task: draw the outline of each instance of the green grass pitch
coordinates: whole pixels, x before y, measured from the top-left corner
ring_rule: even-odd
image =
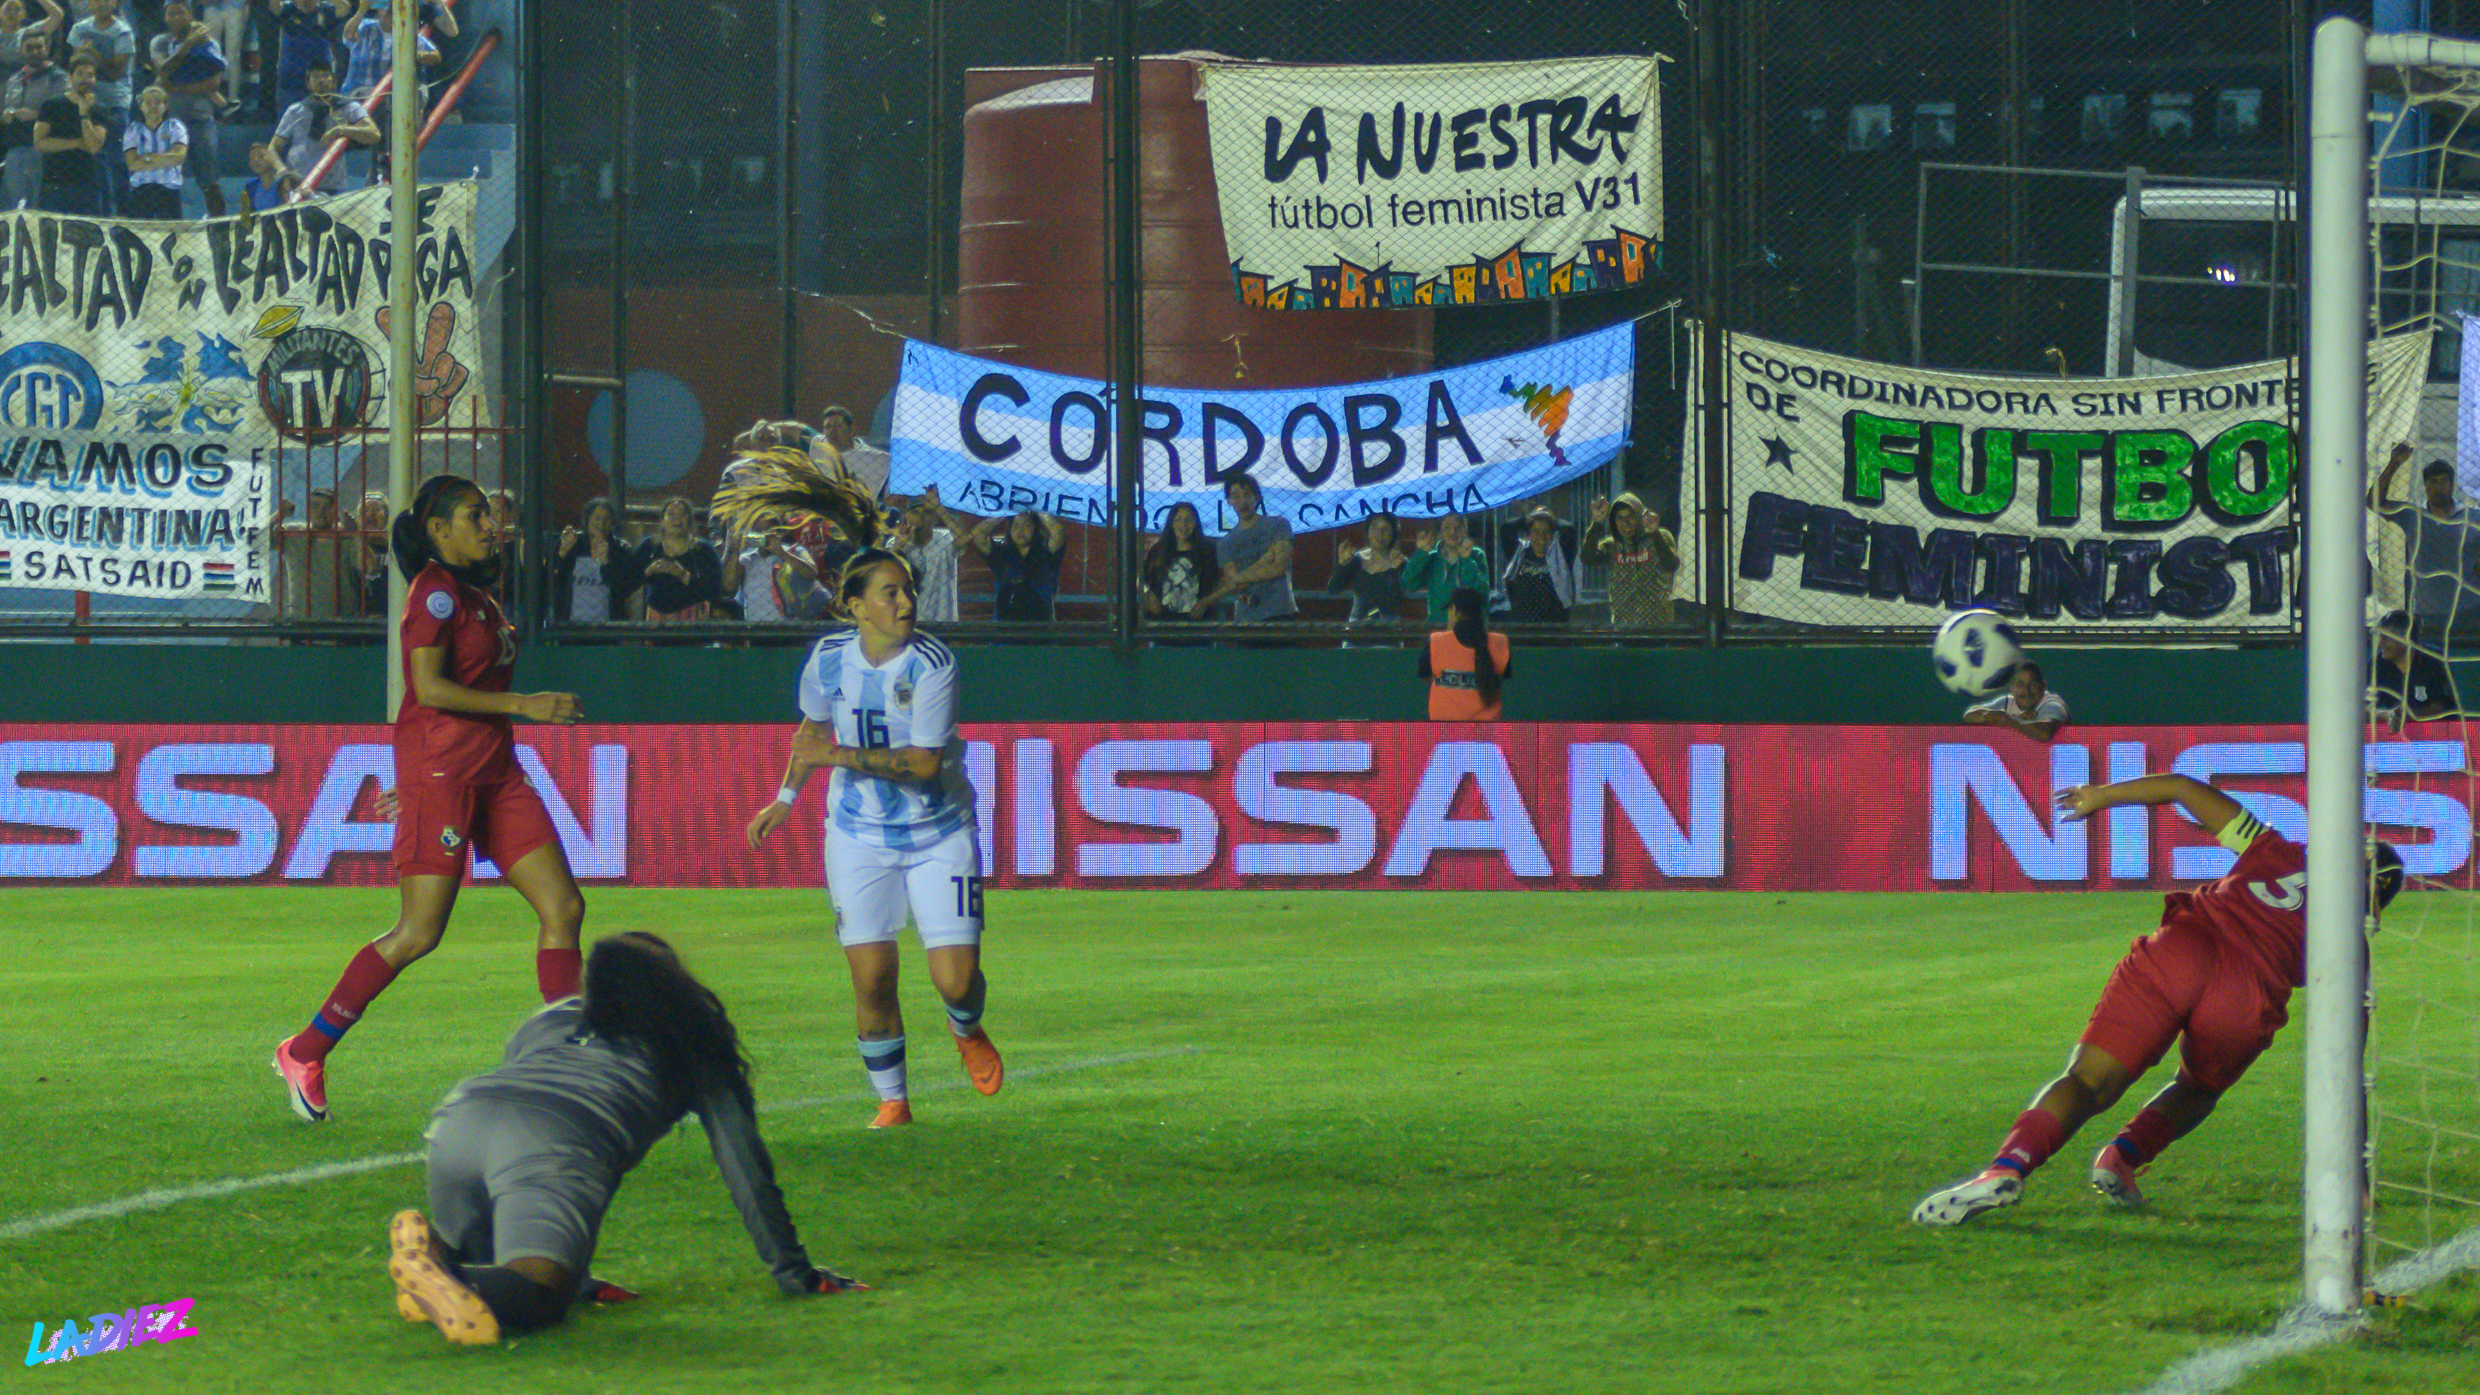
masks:
[[[0,1242],[0,1334],[186,1297],[197,1337],[8,1376],[24,1391],[892,1391],[1943,1392],[2140,1390],[2185,1355],[2262,1330],[2297,1294],[2298,1024],[2206,1126],[2148,1174],[2149,1213],[2106,1212],[2081,1180],[2104,1124],[2077,1138],[2017,1209],[1950,1233],[1906,1223],[1922,1193],[1973,1171],[2071,1042],[2117,953],[2159,914],[2154,896],[996,892],[990,900],[991,1027],[1013,1076],[995,1100],[969,1093],[909,940],[906,983],[918,1125],[871,1135],[844,974],[816,894],[589,890],[589,933],[658,928],[725,998],[758,1060],[764,1126],[812,1255],[878,1286],[862,1296],[786,1301],[762,1274],[693,1124],[659,1147],[620,1191],[596,1267],[646,1297],[491,1350],[457,1350],[392,1313],[383,1219],[423,1197],[416,1165],[228,1193]],[[301,1026],[358,942],[385,927],[394,893],[294,889],[78,891],[0,893],[0,1225],[137,1193],[410,1152],[437,1097],[484,1067],[534,1001],[530,919],[505,890],[469,890],[448,943],[391,989],[333,1059],[331,1125],[295,1122],[266,1063],[272,1042]],[[2247,1392],[2472,1390],[2476,1292],[2467,1275],[2382,1318],[2370,1338],[2260,1370]]]

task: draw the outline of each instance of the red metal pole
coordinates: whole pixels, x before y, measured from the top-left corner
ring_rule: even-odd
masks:
[[[499,46],[501,35],[495,30],[487,35],[464,66],[417,139],[417,151],[470,82],[479,65]],[[319,184],[342,158],[346,142],[331,143],[319,160],[295,188],[288,202],[302,202],[313,196]],[[382,75],[364,104],[366,108],[376,108],[391,94],[393,71]]]

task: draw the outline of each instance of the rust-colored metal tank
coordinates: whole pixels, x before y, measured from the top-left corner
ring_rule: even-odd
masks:
[[[1109,123],[1107,66],[968,71],[955,349],[1035,369],[1099,379],[1108,373]],[[1186,58],[1147,58],[1139,61],[1143,382],[1182,387],[1267,388],[1318,386],[1427,371],[1432,357],[1432,311],[1426,307],[1363,311],[1272,311],[1243,305],[1235,294],[1214,181],[1204,105],[1197,97],[1198,64]]]

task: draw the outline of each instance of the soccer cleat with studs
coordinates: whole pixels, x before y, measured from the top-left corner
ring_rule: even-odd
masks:
[[[431,1322],[449,1342],[459,1345],[491,1345],[500,1341],[499,1323],[485,1301],[439,1258],[430,1226],[421,1211],[408,1209],[392,1217],[389,1226],[390,1257],[387,1270],[397,1289],[400,1316],[409,1305]]]
[[[299,1060],[288,1050],[294,1039],[289,1037],[277,1043],[271,1063],[273,1069],[286,1083],[289,1103],[296,1114],[307,1122],[323,1122],[329,1117],[325,1088],[323,1060]]]
[[[2010,1169],[1993,1167],[1967,1181],[1932,1194],[1916,1207],[1910,1219],[1917,1224],[1945,1227],[1960,1225],[1988,1211],[2017,1205],[2024,1188],[2024,1178]]]
[[[2145,1200],[2136,1180],[2143,1169],[2128,1162],[2114,1141],[2098,1152],[2092,1164],[2090,1183],[2094,1192],[2116,1206],[2134,1208],[2144,1206]]]
[[[976,1026],[970,1033],[956,1036],[955,1040],[973,1088],[986,1097],[994,1095],[1001,1089],[1004,1078],[1004,1066],[998,1049],[985,1032]]]

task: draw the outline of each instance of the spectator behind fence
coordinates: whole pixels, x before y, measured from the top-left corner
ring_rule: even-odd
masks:
[[[1591,520],[1583,540],[1583,560],[1607,565],[1612,624],[1621,629],[1665,628],[1675,623],[1674,589],[1680,561],[1675,535],[1661,527],[1659,512],[1646,508],[1634,494],[1623,492],[1614,499],[1593,498]]]
[[[229,60],[211,36],[208,25],[196,20],[186,0],[169,0],[164,9],[165,31],[152,39],[149,50],[157,84],[170,96],[169,113],[185,127],[185,160],[177,172],[200,190],[208,217],[222,216],[226,208],[221,182],[220,134],[215,105]]]
[[[52,37],[38,26],[26,26],[10,53],[16,64],[0,87],[0,152],[0,212],[34,205],[40,196],[46,159],[35,143],[34,129],[45,105],[68,92],[70,79],[66,70],[52,61]]]
[[[376,123],[361,105],[336,96],[332,69],[324,59],[313,59],[308,72],[309,94],[288,107],[271,135],[270,150],[305,182],[330,145],[374,145],[382,138]],[[341,168],[332,168],[319,187],[329,193],[351,188]]]
[[[1435,529],[1425,527],[1416,534],[1415,550],[1405,565],[1404,584],[1408,592],[1425,593],[1428,623],[1433,629],[1447,624],[1452,594],[1459,589],[1488,590],[1489,578],[1478,549],[1471,540],[1465,520],[1460,515],[1447,514]]]
[[[138,117],[127,125],[123,133],[124,158],[129,170],[129,190],[122,212],[127,218],[172,222],[182,217],[181,190],[189,136],[184,122],[169,114],[170,97],[161,86],[149,86],[140,93]]]
[[[49,100],[40,108],[34,127],[34,143],[42,158],[42,177],[34,206],[43,211],[90,218],[107,214],[99,154],[106,138],[105,127],[91,115],[96,67],[93,57],[80,55],[69,63],[69,86],[64,93]]]
[[[248,163],[254,174],[244,183],[245,198],[251,211],[265,211],[281,206],[301,181],[275,157],[267,143],[252,143],[248,149]]]
[[[1004,535],[991,536],[1001,520],[996,516],[985,519],[971,530],[966,540],[985,560],[994,578],[994,614],[1002,621],[1047,621],[1053,618],[1056,593],[1063,561],[1064,525],[1058,518],[1029,509],[1008,517]]]
[[[697,534],[693,509],[685,498],[675,496],[665,500],[657,532],[643,541],[638,550],[644,576],[645,621],[654,625],[689,623],[711,619],[714,602],[721,596],[722,565],[714,545]]]
[[[206,27],[210,39],[224,59],[224,67],[218,75],[219,91],[214,96],[220,112],[237,112],[242,98],[245,66],[251,53],[250,10],[247,0],[193,0],[194,17]]]
[[[917,591],[915,616],[918,623],[952,623],[959,618],[956,534],[940,502],[938,490],[934,484],[904,511],[901,523],[891,541],[891,548],[912,567]]]
[[[1502,684],[1513,675],[1512,657],[1507,636],[1490,631],[1487,624],[1488,596],[1478,588],[1457,588],[1450,596],[1451,628],[1432,632],[1416,663],[1416,676],[1428,682],[1428,717],[1434,721],[1496,721],[1502,716]]]
[[[890,458],[888,453],[855,436],[852,412],[840,405],[830,405],[821,414],[819,436],[841,456],[846,469],[874,493],[883,491],[889,476]],[[807,442],[814,456],[818,453],[816,442]]]
[[[276,10],[274,22],[278,37],[272,110],[284,110],[302,101],[309,92],[309,74],[314,64],[331,66],[336,57],[335,46],[342,38],[348,13],[330,0],[294,0]]]
[[[588,500],[581,511],[579,524],[562,528],[554,564],[554,615],[557,620],[579,624],[604,624],[627,618],[629,603],[644,582],[643,560],[618,532],[618,513],[608,498],[598,497]]]
[[[2460,710],[2453,677],[2438,655],[2410,647],[2411,627],[2407,613],[2397,609],[2386,614],[2378,623],[2371,681],[2371,701],[2374,718],[2399,732],[2405,718],[2426,721],[2454,715]]]
[[[1238,521],[1216,542],[1222,576],[1203,599],[1209,606],[1229,595],[1233,601],[1232,620],[1242,623],[1273,623],[1297,618],[1297,607],[1291,585],[1292,530],[1287,520],[1262,513],[1262,492],[1255,481],[1244,474],[1226,479],[1223,496]]]
[[[1500,581],[1508,602],[1510,619],[1518,623],[1567,624],[1576,598],[1576,566],[1560,533],[1563,524],[1548,508],[1536,508],[1527,517],[1523,545],[1514,548]]]
[[[724,567],[720,584],[738,604],[742,619],[752,623],[777,623],[802,618],[801,599],[817,588],[817,573],[797,549],[787,547],[788,531],[777,529],[747,536]]]
[[[335,491],[324,487],[308,491],[306,517],[299,523],[291,522],[291,501],[279,505],[277,558],[280,572],[277,588],[283,613],[293,619],[332,620],[343,610],[338,573],[339,552],[342,546]]]
[[[1390,512],[1381,511],[1368,518],[1361,550],[1343,550],[1328,584],[1330,593],[1349,594],[1352,599],[1348,625],[1355,627],[1384,627],[1399,624],[1405,596],[1404,571],[1408,558],[1399,543],[1399,523]]]
[[[94,102],[88,116],[106,128],[100,162],[106,183],[105,210],[116,214],[124,207],[128,192],[128,171],[122,159],[122,134],[130,118],[133,95],[131,78],[138,47],[135,29],[121,14],[121,0],[89,0],[89,15],[71,26],[67,40],[72,57],[90,53],[97,64]]]
[[[386,5],[380,4],[365,9],[357,21],[349,21],[345,36],[348,60],[340,91],[348,100],[368,104],[379,81],[393,72],[393,33]],[[440,51],[428,36],[417,32],[416,64],[426,80],[443,59]],[[424,0],[418,23],[429,26],[446,19],[446,13],[430,0]],[[441,32],[453,37],[452,20]]]
[[[2480,578],[2480,525],[2467,509],[2455,502],[2455,467],[2445,459],[2433,460],[2422,472],[2424,507],[2390,501],[2394,479],[2414,454],[2408,442],[2396,445],[2367,502],[2380,517],[2404,531],[2409,572],[2404,586],[2415,644],[2442,654],[2446,649],[2446,635],[2462,621],[2480,613],[2480,599],[2471,588]]]
[[[2012,727],[2027,738],[2045,744],[2051,742],[2068,720],[2068,709],[2062,696],[2047,689],[2041,666],[2028,660],[2020,663],[2006,692],[1968,709],[1961,718],[1968,724]]]
[[[354,592],[357,602],[356,615],[363,617],[385,617],[387,612],[391,514],[388,497],[383,491],[370,491],[364,495],[358,510],[357,527],[360,537],[356,549]]]
[[[1140,601],[1144,613],[1149,619],[1179,621],[1203,619],[1209,597],[1219,585],[1222,570],[1215,548],[1203,535],[1200,515],[1191,503],[1182,502],[1172,505],[1163,530],[1143,556],[1140,572]]]
[[[0,54],[13,63],[22,55],[22,40],[29,33],[40,33],[46,37],[50,51],[57,56],[65,40],[66,13],[59,0],[0,0]],[[44,11],[39,16],[33,12],[37,7]]]

